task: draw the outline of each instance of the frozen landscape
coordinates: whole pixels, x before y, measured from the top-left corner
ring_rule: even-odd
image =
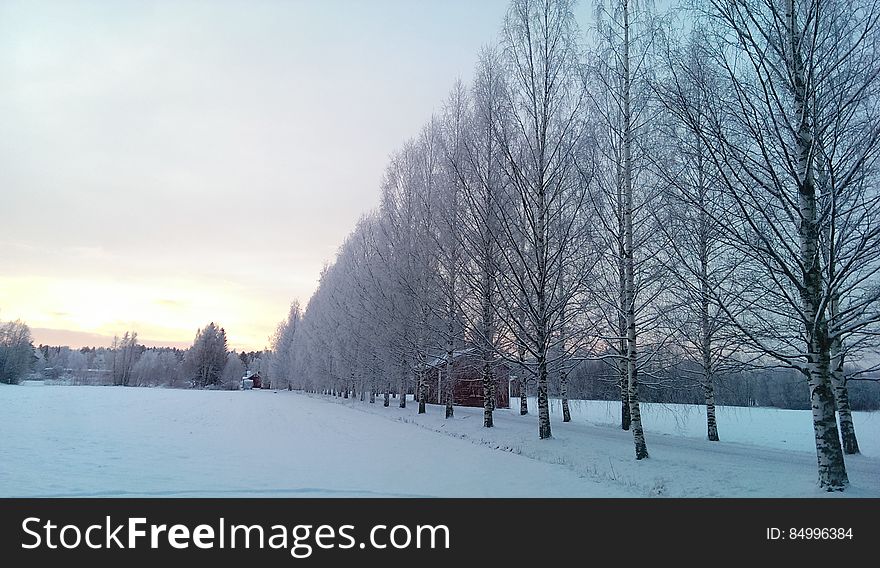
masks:
[[[853,413],[863,454],[845,458],[851,486],[845,493],[820,492],[816,484],[816,459],[809,412],[772,409],[720,407],[718,417],[721,443],[705,441],[705,418],[700,407],[644,404],[642,413],[652,456],[646,460],[634,460],[631,434],[617,429],[617,403],[572,401],[573,422],[564,424],[554,405],[553,439],[539,441],[533,403],[530,416],[520,416],[518,409],[497,409],[494,429],[482,428],[482,409],[456,407],[454,419],[444,420],[442,407],[429,405],[427,415],[418,415],[413,405],[401,410],[394,399],[391,406],[291,392],[183,390],[178,389],[50,386],[34,381],[20,386],[0,385],[0,413],[4,418],[4,435],[0,441],[0,497],[183,496],[496,497],[880,497],[880,413]]]
[[[0,215],[0,383],[44,382],[1,392],[0,493],[12,495],[812,496],[822,490],[880,496],[877,414],[880,402],[880,0],[660,2],[545,0],[366,2],[187,3],[113,2],[110,12],[67,2],[34,8],[31,1],[0,1],[0,75],[12,83],[0,91],[0,123],[10,144],[0,146],[0,186],[8,195]],[[421,414],[327,394],[416,393]],[[500,410],[510,393],[537,396],[527,417]],[[450,421],[428,400],[466,406]],[[131,393],[98,385],[145,388]]]

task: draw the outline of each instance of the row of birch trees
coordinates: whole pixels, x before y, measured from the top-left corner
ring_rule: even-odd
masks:
[[[503,359],[536,392],[538,437],[551,438],[548,375],[558,374],[565,421],[568,421],[567,374],[581,360],[601,360],[619,388],[621,427],[632,432],[636,460],[649,456],[639,405],[639,389],[672,354],[688,368],[705,395],[708,439],[720,440],[713,388],[726,373],[760,366],[797,368],[809,385],[820,487],[837,491],[848,485],[844,455],[859,452],[847,396],[847,383],[872,369],[879,319],[880,226],[877,182],[878,122],[878,0],[703,0],[660,13],[646,0],[598,0],[582,28],[570,0],[512,0],[496,43],[483,49],[471,80],[456,82],[432,119],[389,158],[377,209],[364,215],[322,274],[319,287],[303,311],[296,303],[275,337],[274,370],[302,389],[406,405],[410,391],[420,412],[426,412],[426,367],[440,359],[450,377],[456,351],[471,348],[482,363],[485,427],[493,427],[493,365]],[[441,382],[446,418],[454,418],[450,380]]]

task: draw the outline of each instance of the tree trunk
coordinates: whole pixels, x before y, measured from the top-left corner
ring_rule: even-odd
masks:
[[[842,438],[844,453],[851,455],[860,453],[860,451],[854,427],[848,395],[848,390],[843,372],[836,369],[832,371],[831,377],[835,395],[840,427],[840,434]]]
[[[493,407],[492,376],[491,363],[488,361],[484,361],[482,371],[482,375],[484,402],[484,427],[489,428],[494,427],[493,414]]]
[[[548,439],[552,437],[549,408],[547,372],[547,355],[550,338],[550,327],[547,306],[547,288],[541,285],[536,291],[537,300],[536,339],[538,372],[537,381],[537,398],[539,433],[539,439]],[[543,160],[545,154],[541,154],[541,162],[538,168],[542,176],[539,181],[537,205],[538,209],[535,222],[537,274],[540,281],[545,282],[549,280],[548,261],[545,247],[547,242],[547,212],[546,201],[545,172]]]
[[[706,409],[707,423],[707,435],[709,441],[719,441],[716,418],[714,390],[714,382],[711,352],[712,333],[709,318],[710,294],[708,276],[708,264],[709,254],[706,230],[708,223],[702,201],[703,194],[701,185],[701,205],[699,213],[700,221],[700,268],[701,272],[700,293],[700,311],[701,355],[703,371],[702,384]]]
[[[496,410],[496,384],[494,380],[494,375],[492,372],[490,367],[489,395],[489,404],[492,411]]]
[[[624,178],[621,166],[618,173],[618,225],[619,233],[617,267],[618,269],[619,301],[618,325],[617,329],[619,340],[617,348],[620,358],[616,360],[616,368],[618,375],[618,385],[620,393],[621,407],[621,429],[628,432],[631,425],[628,378],[626,357],[627,347],[626,290],[626,271],[624,259],[626,254],[626,250],[624,238],[625,226],[623,210],[624,204]]]
[[[631,423],[627,366],[626,358],[627,346],[626,291],[626,271],[624,259],[626,254],[626,249],[624,236],[626,232],[624,215],[625,193],[625,187],[624,164],[618,160],[617,175],[617,226],[618,230],[617,241],[617,255],[616,259],[618,274],[618,307],[617,330],[618,340],[617,349],[619,357],[615,362],[618,379],[618,387],[620,392],[621,408],[621,427],[625,432],[630,429]]]
[[[543,354],[539,356],[538,365],[537,392],[538,419],[539,425],[539,437],[542,439],[547,439],[551,437],[551,431],[547,383],[547,369],[546,360]]]
[[[630,32],[629,27],[629,5],[628,0],[623,1],[624,39],[624,53],[623,57],[624,73],[624,108],[623,112],[624,132],[623,146],[624,176],[624,235],[625,253],[624,258],[627,336],[627,372],[631,427],[634,440],[636,459],[640,460],[649,457],[641,422],[638,395],[637,355],[635,305],[634,247],[633,242],[633,189],[631,151],[632,137],[630,107],[630,82],[631,84],[629,53]]]
[[[844,371],[844,356],[840,336],[836,333],[831,342],[831,357],[832,365],[830,377],[835,397],[836,407],[838,415],[840,433],[842,440],[844,454],[860,454],[859,447],[854,427],[848,393],[847,383]],[[832,301],[832,318],[836,317],[839,301],[836,296]]]
[[[814,348],[810,356],[810,380],[811,404],[817,452],[819,487],[827,491],[841,491],[848,485],[848,480],[837,426],[834,399],[830,382],[829,372],[830,360],[826,352],[822,353],[820,342],[814,340],[810,346]]]
[[[422,414],[426,413],[426,399],[427,395],[426,380],[426,372],[424,367],[424,363],[421,363],[419,372],[418,373],[418,399],[419,405],[418,410],[418,414]]]
[[[703,389],[704,391],[707,419],[707,433],[709,441],[719,441],[716,419],[716,413],[714,393],[714,389],[711,377],[704,377]]]
[[[528,390],[527,372],[524,365],[525,357],[525,348],[521,343],[517,342],[517,355],[519,366],[519,372],[522,376],[519,378],[520,398],[520,415],[528,415],[528,406],[527,402]]]
[[[800,261],[803,267],[804,283],[801,289],[805,329],[808,342],[808,362],[811,403],[817,452],[819,487],[828,491],[842,490],[849,485],[837,425],[834,399],[830,374],[830,347],[827,318],[820,308],[823,297],[823,279],[819,246],[819,226],[816,190],[813,168],[813,137],[809,99],[800,48],[802,41],[794,0],[788,0],[786,7],[787,31],[791,56],[787,62],[793,85],[795,114],[799,120],[795,149],[798,157],[798,207],[800,215],[798,226]]]
[[[453,359],[453,353],[448,347],[446,355],[446,371],[443,391],[445,396],[445,418],[448,419],[454,417],[454,410],[453,401],[454,395],[453,370],[454,366]],[[439,372],[438,374],[438,381],[439,379]]]
[[[399,408],[405,408],[406,404],[408,385],[408,372],[406,364],[406,360],[404,358],[402,369],[402,375],[400,381],[400,389]]]
[[[383,406],[385,407],[389,407],[390,403],[390,397],[391,385],[390,381],[388,382],[387,382],[383,398]]]
[[[568,372],[563,369],[560,380],[562,402],[563,418],[563,422],[570,422],[571,420],[568,395]]]
[[[491,241],[484,243],[482,292],[481,319],[481,354],[483,362],[482,372],[484,419],[484,427],[489,428],[494,427],[495,392],[492,365],[494,357],[493,296],[494,280],[491,268],[493,262]],[[490,202],[486,199],[487,215],[491,213]]]
[[[631,425],[634,440],[636,459],[639,460],[649,457],[645,439],[641,424],[639,400],[638,399],[638,390],[637,371],[633,363],[630,368],[630,373],[628,382],[629,390]]]

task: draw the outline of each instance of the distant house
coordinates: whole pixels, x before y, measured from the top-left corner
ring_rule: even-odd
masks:
[[[248,371],[241,379],[241,390],[249,390],[253,388],[259,389],[266,388],[270,388],[269,382],[264,385],[259,372],[252,372]]]
[[[458,406],[483,407],[483,391],[482,374],[483,362],[476,349],[471,348],[453,352],[453,404]],[[431,358],[427,361],[427,391],[426,398],[428,403],[435,404],[443,404],[442,393],[441,389],[445,389],[446,371],[446,354]],[[510,408],[508,384],[510,373],[509,367],[501,361],[497,360],[492,365],[492,371],[494,379],[495,401],[496,408]]]

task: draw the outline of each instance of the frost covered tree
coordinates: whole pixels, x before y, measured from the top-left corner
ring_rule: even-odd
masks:
[[[136,386],[151,386],[162,385],[175,386],[181,374],[181,362],[177,350],[166,348],[147,348],[132,367],[132,383]]]
[[[667,281],[673,299],[662,319],[671,327],[677,350],[684,364],[679,366],[683,374],[694,375],[703,391],[707,421],[707,436],[710,441],[719,441],[715,404],[716,384],[720,378],[743,370],[743,337],[730,317],[741,312],[743,295],[741,291],[751,286],[749,261],[724,239],[723,220],[731,203],[722,190],[718,172],[706,144],[711,99],[719,96],[717,71],[708,63],[702,51],[705,39],[699,30],[693,30],[685,41],[670,40],[664,47],[664,75],[655,82],[655,93],[666,111],[665,116],[655,121],[664,141],[653,168],[663,185],[663,203],[655,209],[656,225],[665,235],[667,244],[660,255],[671,277]],[[688,120],[683,120],[679,110],[683,98],[690,113]]]
[[[387,269],[385,273],[391,305],[395,313],[397,345],[395,350],[399,352],[398,370],[400,374],[400,407],[405,407],[409,385],[413,384],[414,396],[419,403],[419,411],[424,413],[425,367],[429,346],[440,344],[435,336],[441,325],[437,319],[442,312],[438,291],[437,258],[433,235],[436,228],[434,214],[440,153],[437,126],[432,123],[424,128],[419,139],[408,141],[401,150],[393,156],[383,183],[379,229],[382,234],[379,251]]]
[[[446,419],[454,417],[453,398],[453,364],[456,345],[461,343],[463,336],[462,314],[463,306],[461,289],[468,284],[467,271],[463,269],[467,254],[467,238],[465,201],[469,195],[470,170],[465,167],[465,156],[471,141],[471,117],[470,100],[463,84],[458,82],[450,94],[444,110],[441,139],[442,152],[440,202],[436,235],[436,244],[439,255],[438,278],[442,300],[442,318],[444,325],[442,332],[445,361],[445,369],[438,385],[445,408]],[[491,427],[491,414],[488,419],[484,417],[484,426]]]
[[[642,354],[657,322],[657,302],[662,286],[659,269],[655,261],[657,250],[663,246],[661,235],[653,225],[652,210],[658,198],[655,183],[650,178],[647,157],[651,154],[654,110],[649,87],[652,70],[651,49],[658,32],[655,16],[644,2],[633,0],[601,0],[596,3],[597,22],[595,51],[592,57],[590,89],[591,110],[596,118],[599,153],[602,166],[598,177],[599,189],[593,202],[596,219],[604,229],[599,233],[598,244],[604,251],[604,269],[597,283],[594,297],[609,355],[608,359],[614,366],[621,395],[621,427],[632,431],[637,460],[649,457],[641,421],[639,398],[639,386],[645,363],[653,360],[653,353],[663,345],[658,337],[652,352]]]
[[[443,167],[442,131],[438,119],[433,118],[423,127],[415,147],[417,162],[415,194],[420,202],[413,224],[417,245],[410,250],[413,270],[407,272],[409,279],[404,283],[416,307],[416,394],[419,414],[426,413],[427,379],[427,360],[431,353],[449,342],[439,338],[451,326],[454,334],[458,306],[457,291],[460,285],[461,240],[460,236],[459,207],[461,193],[457,185],[449,182]]]
[[[111,360],[110,360],[113,384],[117,386],[129,386],[131,383],[133,369],[143,349],[138,343],[137,338],[137,332],[131,331],[126,331],[121,339],[115,335],[111,347]]]
[[[31,371],[36,360],[30,328],[23,322],[19,320],[8,322],[0,323],[0,382],[8,384],[18,384],[24,376]]]
[[[584,100],[583,83],[579,75],[578,30],[570,2],[562,0],[514,0],[508,10],[503,30],[503,51],[508,74],[506,98],[510,117],[508,130],[498,132],[497,140],[503,153],[502,168],[509,197],[516,207],[499,209],[504,246],[499,247],[505,270],[499,271],[502,308],[498,312],[517,344],[522,345],[534,363],[532,367],[537,385],[539,438],[551,438],[548,390],[548,365],[554,340],[553,333],[568,300],[565,294],[556,293],[562,286],[560,266],[571,265],[580,260],[583,234],[581,211],[585,202],[585,186],[579,178],[576,162],[584,127],[581,117]]]
[[[205,328],[198,330],[193,344],[187,352],[185,359],[186,368],[191,380],[192,386],[202,388],[220,384],[223,370],[226,366],[228,350],[225,330],[211,321]]]
[[[460,211],[456,218],[458,224],[459,256],[462,290],[447,289],[446,374],[446,416],[452,417],[452,386],[453,354],[455,341],[461,339],[461,332],[457,331],[458,311],[460,306],[471,332],[471,340],[478,348],[482,362],[484,427],[493,427],[494,387],[495,381],[493,367],[498,351],[497,309],[499,254],[499,243],[504,239],[500,226],[500,201],[505,182],[501,168],[502,152],[497,139],[504,126],[507,109],[503,62],[496,50],[486,48],[481,54],[473,86],[469,92],[461,82],[454,89],[447,104],[446,129],[446,161],[450,185],[458,191],[455,205]]]
[[[294,300],[291,305],[286,319],[279,324],[271,340],[270,375],[278,388],[286,388],[294,382],[295,378],[296,365],[298,333],[302,318],[302,310],[298,300]]]
[[[725,237],[761,269],[761,288],[749,290],[751,310],[735,318],[755,349],[768,358],[801,370],[809,383],[820,487],[829,491],[845,489],[848,482],[836,417],[837,406],[833,366],[851,346],[877,333],[879,290],[875,278],[880,260],[880,250],[875,168],[878,154],[877,87],[877,28],[880,10],[876,1],[763,0],[709,1],[695,12],[708,33],[705,56],[719,69],[723,96],[713,98],[706,130],[696,128],[696,112],[683,96],[679,109],[696,134],[704,138],[726,195],[733,205],[719,222]]]
[[[233,351],[227,354],[227,358],[218,383],[221,388],[228,390],[235,390],[239,388],[241,379],[244,375],[245,367],[237,353]]]

